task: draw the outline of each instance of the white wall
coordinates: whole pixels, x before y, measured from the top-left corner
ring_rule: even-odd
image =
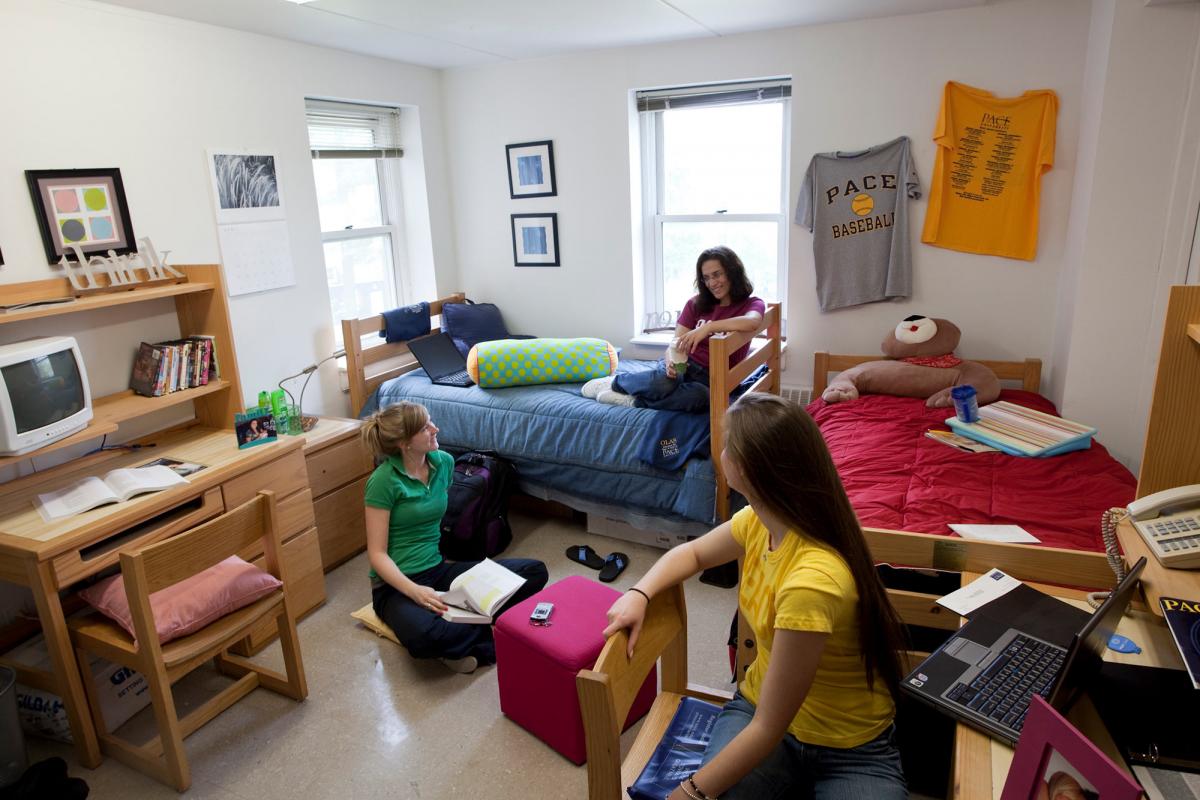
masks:
[[[912,138],[916,165],[927,190],[935,151],[930,139],[944,82],[952,78],[1008,97],[1036,87],[1054,89],[1061,99],[1055,168],[1044,177],[1038,260],[1027,262],[965,254],[919,244],[926,202],[917,200],[912,211],[914,295],[909,301],[873,304],[822,315],[816,302],[811,233],[790,224],[789,368],[786,383],[809,385],[812,350],[875,353],[885,332],[910,313],[947,316],[964,328],[961,355],[987,358],[1050,357],[1057,286],[1063,267],[1089,31],[1090,5],[1086,0],[1010,0],[968,9],[597,52],[446,72],[445,101],[462,288],[473,297],[499,303],[512,329],[544,335],[597,335],[625,345],[634,329],[632,244],[628,92],[634,88],[791,74],[793,83],[789,219],[809,160],[813,152],[860,148],[905,134]],[[547,138],[554,141],[559,194],[553,198],[509,200],[505,173],[504,144]],[[558,211],[563,266],[555,270],[513,267],[509,213]]]
[[[1104,3],[1112,25],[1106,63],[1093,64],[1104,72],[1103,96],[1095,123],[1091,182],[1077,201],[1088,204],[1077,265],[1070,330],[1065,343],[1066,372],[1060,406],[1064,414],[1099,427],[1101,440],[1135,471],[1141,459],[1169,284],[1184,282],[1196,211],[1197,193],[1190,185],[1200,153],[1200,52],[1200,6],[1194,4],[1147,7],[1139,0],[1118,0]]]
[[[0,1],[0,78],[6,118],[0,150],[0,242],[7,265],[0,269],[0,294],[4,283],[50,278],[59,273],[46,264],[23,170],[113,166],[120,167],[136,236],[150,236],[158,249],[170,249],[173,263],[213,263],[221,261],[205,156],[206,149],[246,147],[276,155],[297,285],[230,299],[243,390],[248,398],[332,351],[332,327],[304,114],[305,95],[406,106],[406,217],[415,234],[406,244],[408,258],[427,270],[437,267],[437,290],[451,290],[457,285],[442,123],[440,75],[437,71],[79,0]],[[87,357],[97,394],[125,389],[137,337],[130,339],[102,326]],[[350,411],[331,362],[309,386],[305,409],[345,415]],[[108,319],[63,318],[61,326],[101,326],[139,318],[140,309]],[[144,332],[146,338],[173,335],[160,323]],[[431,279],[419,287],[425,294],[434,290]],[[165,314],[170,328],[170,303],[157,311]]]

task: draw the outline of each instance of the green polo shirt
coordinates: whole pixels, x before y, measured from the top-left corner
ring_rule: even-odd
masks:
[[[377,467],[367,481],[365,492],[365,505],[390,510],[388,555],[405,575],[412,575],[434,567],[443,560],[439,550],[441,520],[447,508],[448,488],[452,478],[454,461],[451,455],[439,449],[428,453],[429,477],[428,486],[406,474],[401,455],[392,455]],[[377,578],[376,572],[371,568],[370,577]]]

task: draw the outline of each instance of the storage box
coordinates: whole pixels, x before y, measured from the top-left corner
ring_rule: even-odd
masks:
[[[669,549],[692,539],[693,535],[660,531],[649,531],[638,529],[626,522],[588,513],[587,518],[587,532],[612,538],[664,549]]]
[[[144,676],[128,668],[100,658],[93,658],[90,665],[93,677],[95,693],[98,697],[108,731],[113,731],[150,703],[148,684]],[[64,742],[72,742],[68,717],[62,699],[53,693],[29,687],[18,683],[16,687],[18,711],[22,728],[28,733]],[[43,636],[39,636],[5,656],[19,664],[48,671],[52,668]]]
[[[494,630],[497,662],[497,676],[501,709],[504,714],[577,765],[586,761],[586,745],[576,685],[576,675],[582,669],[591,669],[605,643],[602,632],[607,623],[606,611],[621,594],[609,587],[580,576],[572,576],[549,586],[507,611],[497,622]],[[657,668],[653,668],[632,705],[623,729],[629,727],[648,711],[657,693]],[[550,602],[555,605],[548,626],[535,626],[530,623],[530,613],[539,602]]]

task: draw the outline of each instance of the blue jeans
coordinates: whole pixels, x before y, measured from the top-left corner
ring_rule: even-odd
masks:
[[[857,800],[861,798],[876,800],[901,800],[908,796],[899,753],[893,742],[895,728],[892,724],[874,740],[853,748],[834,748],[803,743],[790,734],[750,773],[732,787],[719,795],[724,800],[774,800],[778,798],[810,797],[816,800]],[[739,693],[721,711],[714,725],[712,736],[703,757],[703,764],[709,763],[752,719],[756,708]]]
[[[490,625],[446,622],[441,616],[415,603],[390,585],[381,581],[372,590],[373,610],[393,631],[414,658],[460,658],[473,655],[483,665],[495,663],[495,648]],[[548,579],[548,570],[541,561],[529,559],[495,559],[497,563],[526,578],[526,583],[496,612],[495,619],[510,608],[544,588]],[[448,590],[453,579],[479,562],[443,562],[439,565],[408,577],[416,583],[441,591]]]
[[[683,379],[672,379],[665,373],[665,362],[655,369],[617,375],[612,382],[613,390],[633,396],[637,407],[665,410],[692,412],[706,411],[709,406],[709,378],[707,369],[689,361]]]

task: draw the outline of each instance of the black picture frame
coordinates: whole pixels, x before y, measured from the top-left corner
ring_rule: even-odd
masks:
[[[506,156],[510,194],[510,199],[522,199],[555,196],[557,192],[552,140],[545,140],[506,145]]]
[[[119,168],[97,168],[63,170],[26,170],[25,173],[48,262],[57,263],[67,252],[67,246],[76,245],[85,255],[106,254],[111,250],[118,256],[136,252],[137,247]]]
[[[557,267],[561,266],[557,220],[557,213],[527,213],[510,215],[511,223],[514,263],[518,267]]]

